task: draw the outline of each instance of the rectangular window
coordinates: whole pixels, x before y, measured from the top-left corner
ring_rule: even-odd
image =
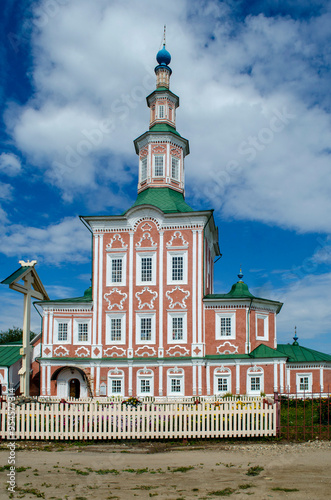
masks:
[[[164,110],[164,105],[159,105],[159,118],[162,119],[163,119],[165,115]]]
[[[111,318],[111,342],[121,341],[122,333],[122,319],[120,318]]]
[[[183,326],[183,317],[172,317],[172,339],[175,340],[183,340],[183,334],[184,330]]]
[[[302,391],[308,391],[309,389],[309,377],[307,376],[303,376],[305,377],[299,377],[299,390]]]
[[[151,392],[151,388],[150,379],[141,379],[140,384],[141,393],[149,393]]]
[[[147,157],[146,157],[141,160],[141,181],[145,181],[147,178]]]
[[[184,257],[182,256],[172,256],[172,281],[182,281],[184,276]]]
[[[220,332],[221,336],[231,336],[231,317],[221,317],[220,320]]]
[[[251,391],[260,391],[261,389],[261,378],[259,377],[250,377],[251,387]]]
[[[112,276],[112,282],[114,283],[118,283],[122,282],[122,276],[123,262],[122,258],[116,258],[112,259],[112,268],[111,272]]]
[[[174,393],[180,393],[181,391],[181,379],[177,378],[172,378],[171,381],[171,392]]]
[[[171,177],[176,180],[179,180],[179,159],[172,157],[171,162]]]
[[[228,379],[227,377],[223,378],[219,377],[217,381],[217,388],[219,392],[224,392],[228,391]]]
[[[122,380],[120,379],[112,379],[111,384],[112,382],[112,393],[115,394],[121,394],[122,390]]]
[[[87,323],[79,323],[78,326],[78,342],[88,342],[89,338],[89,324]]]
[[[144,317],[146,318],[141,318],[141,322],[140,335],[141,341],[150,340],[152,339],[152,318],[150,317]]]
[[[154,175],[157,177],[163,177],[164,173],[164,156],[155,156],[154,159]]]
[[[68,323],[58,323],[58,341],[67,341],[68,339]]]
[[[152,280],[152,257],[142,257],[141,260],[141,281],[144,282],[151,282]]]

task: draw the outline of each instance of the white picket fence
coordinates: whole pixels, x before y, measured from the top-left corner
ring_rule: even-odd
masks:
[[[118,403],[101,403],[90,401],[77,403],[41,402],[33,402],[16,405],[13,412],[13,406],[3,402],[0,412],[0,434],[2,439],[61,440],[159,439],[174,438],[216,438],[270,436],[276,436],[276,404],[268,404],[260,399],[253,401],[222,401],[214,403],[199,403],[195,404],[179,403],[144,403],[134,407]]]

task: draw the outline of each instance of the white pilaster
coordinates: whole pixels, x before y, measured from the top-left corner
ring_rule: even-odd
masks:
[[[159,388],[158,393],[159,391],[159,396],[162,396],[163,394],[163,365],[161,364],[159,364]]]
[[[98,397],[100,394],[100,366],[98,365],[96,366],[95,387],[95,392]]]
[[[236,394],[240,394],[240,362],[238,359],[236,362]]]
[[[200,363],[198,366],[198,394],[201,395],[202,393],[202,367]]]
[[[283,362],[281,362],[280,365],[280,392],[283,393],[284,391],[284,368],[285,366]]]
[[[196,244],[197,240],[196,236],[197,232],[196,230],[192,230],[193,235],[192,254],[192,343],[195,344],[197,340],[196,333],[196,285],[197,287],[196,278]]]
[[[128,368],[128,378],[129,376],[128,385],[128,395],[131,396],[132,396],[133,386],[133,376],[132,361],[131,361]]]
[[[276,327],[277,329],[276,321],[277,323],[276,314],[274,314],[274,315],[274,348],[277,349],[277,330]]]
[[[47,395],[46,394],[46,366],[43,364],[41,368],[42,377],[41,378],[41,382],[42,386],[41,391],[43,396]]]
[[[278,392],[278,367],[280,366],[278,362],[274,361],[274,392]]]
[[[159,357],[163,357],[163,271],[164,257],[163,253],[164,235],[164,231],[160,231],[159,235],[160,239],[159,252]]]
[[[102,333],[102,309],[103,299],[102,295],[103,285],[103,235],[99,235],[99,266],[98,289],[98,298],[99,296],[98,305],[98,331],[97,329],[98,344],[101,345]]]
[[[49,344],[53,344],[55,339],[53,337],[53,311],[50,311],[49,314]]]
[[[320,366],[320,392],[322,393],[324,389],[324,375],[323,377],[324,373],[323,366]]]
[[[94,395],[96,395],[96,388],[95,373],[95,369],[94,365],[92,365],[90,371],[91,369],[91,379],[90,384],[93,396]]]
[[[290,370],[287,366],[286,371],[286,392],[290,392],[291,391],[290,380]]]
[[[97,309],[98,285],[98,261],[99,239],[99,235],[94,235],[94,249],[93,254],[94,258],[93,269],[93,322],[92,339],[92,343],[94,346],[97,342]]]
[[[49,365],[47,365],[47,395],[51,395],[51,366]]]
[[[202,277],[203,273],[202,264],[202,230],[199,230],[198,233],[198,285],[197,283],[198,291],[197,298],[198,302],[197,306],[198,312],[198,343],[202,343]]]
[[[49,331],[48,322],[49,318],[48,311],[44,311],[43,320],[43,340],[44,344],[50,344]]]
[[[207,391],[207,395],[209,395],[211,394],[210,379],[210,366],[207,362],[206,369],[206,383]]]
[[[196,395],[197,391],[197,377],[196,366],[197,365],[193,364],[192,369],[192,381],[193,391],[193,395]]]
[[[134,250],[133,243],[134,233],[130,231],[130,237],[129,260],[129,316],[128,321],[129,325],[128,340],[128,348],[132,354],[133,336],[133,284],[134,280],[133,271],[133,254]]]

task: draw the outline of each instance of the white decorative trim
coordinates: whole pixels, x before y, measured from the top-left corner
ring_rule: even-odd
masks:
[[[152,346],[144,345],[143,345],[136,350],[135,353],[136,356],[154,356],[156,355],[156,351]]]
[[[108,310],[110,310],[114,307],[117,306],[119,310],[120,308],[122,311],[123,307],[123,303],[126,299],[127,298],[127,294],[123,292],[122,292],[116,287],[114,288],[113,288],[111,292],[104,294],[104,298],[108,303]],[[109,297],[114,293],[116,293],[123,297],[123,299],[121,299],[119,303],[117,303],[111,304],[111,300],[107,298]]]
[[[126,351],[125,349],[118,346],[113,346],[106,349],[104,349],[104,356],[109,357],[116,357],[114,356],[120,357],[124,357],[126,353]]]
[[[149,309],[153,309],[154,305],[154,300],[158,297],[158,293],[155,291],[150,290],[148,286],[145,286],[141,292],[136,292],[136,294],[135,295],[139,302],[138,309],[142,309],[145,306],[149,307]],[[151,296],[151,298],[149,302],[143,302],[143,300],[139,297],[144,294],[149,293]]]
[[[191,345],[191,356],[194,357],[202,357],[204,354],[204,345],[201,343],[195,343]]]
[[[183,346],[178,345],[174,345],[167,350],[166,353],[169,356],[176,356],[177,353],[180,356],[188,356],[190,351]]]
[[[62,345],[61,345],[54,349],[54,354],[57,356],[68,356],[69,354],[69,349]],[[59,351],[62,350],[62,352]]]
[[[44,357],[52,357],[52,352],[53,346],[51,345],[45,345],[43,346],[42,355]]]
[[[217,347],[217,353],[220,354],[234,354],[238,353],[238,346],[236,346],[228,341],[224,342]]]
[[[163,358],[164,356],[164,349],[159,347],[158,350],[158,356],[159,358]]]
[[[145,232],[140,239],[135,245],[137,249],[144,249],[146,248],[155,249],[157,248],[157,244],[154,241],[152,237],[149,232]],[[146,247],[146,245],[146,243],[144,247],[142,247],[142,242],[145,241],[150,241],[150,245]]]
[[[187,248],[189,244],[188,243],[184,238],[182,235],[183,234],[179,231],[175,231],[172,236],[168,243],[166,245],[167,248],[171,247],[172,248],[183,248],[183,247]],[[173,245],[173,241],[177,239],[179,239],[183,242],[182,243],[181,245]]]
[[[124,241],[120,234],[115,234],[113,238],[109,241],[111,242],[106,246],[106,252],[113,251],[124,250],[126,251],[128,247],[128,246]],[[120,247],[113,248],[113,245],[116,241],[120,242],[122,246]]]
[[[86,357],[90,356],[90,349],[84,346],[82,346],[75,350],[75,355],[79,357]]]
[[[92,352],[91,357],[96,358],[101,358],[102,356],[102,345],[92,345]]]
[[[221,365],[220,367],[214,369],[214,374],[231,374],[231,372],[230,368],[226,367],[223,366],[225,365]]]
[[[187,289],[187,291],[183,290],[180,286],[175,286],[170,292],[169,289],[166,293],[166,297],[167,297],[170,303],[168,308],[173,309],[177,303],[181,308],[186,308],[186,301],[190,295],[190,293]],[[176,301],[170,296],[177,290],[181,292],[184,296],[181,302]]]
[[[260,367],[255,364],[254,366],[253,364],[253,367],[248,368],[247,372],[250,373],[256,374],[255,373],[259,374],[264,373],[264,371],[262,367]]]
[[[174,366],[174,367],[167,370],[167,373],[171,375],[175,374],[176,375],[184,375],[184,370],[182,368],[178,368],[178,366]]]

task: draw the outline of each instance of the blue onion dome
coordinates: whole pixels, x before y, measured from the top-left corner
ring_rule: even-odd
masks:
[[[159,65],[166,66],[171,62],[171,56],[169,52],[166,49],[164,44],[162,49],[157,53],[156,59]]]

